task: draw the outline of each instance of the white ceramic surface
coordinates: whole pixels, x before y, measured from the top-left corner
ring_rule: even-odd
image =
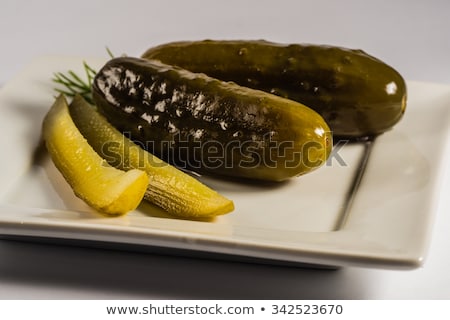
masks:
[[[278,185],[253,185],[203,178],[205,182],[235,201],[235,212],[210,222],[187,221],[170,218],[153,206],[144,204],[127,216],[119,218],[105,218],[98,215],[76,198],[39,145],[41,121],[52,102],[53,95],[51,79],[53,72],[71,69],[80,71],[82,57],[46,57],[35,60],[21,73],[0,90],[1,127],[0,142],[5,153],[0,162],[3,169],[0,184],[0,234],[7,235],[102,241],[133,245],[157,246],[291,262],[338,266],[355,266],[402,269],[416,268],[423,263],[431,233],[442,169],[444,165],[449,125],[450,86],[426,83],[408,82],[408,109],[402,121],[392,130],[382,135],[375,141],[363,179],[353,198],[353,204],[343,218],[343,209],[364,149],[364,145],[350,144],[343,146],[326,166],[306,176]],[[97,67],[103,61],[96,59],[87,59]]]

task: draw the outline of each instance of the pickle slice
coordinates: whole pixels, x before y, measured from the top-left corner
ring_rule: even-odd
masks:
[[[115,128],[91,105],[80,96],[75,96],[69,107],[70,113],[75,124],[94,149],[98,153],[112,165],[123,170],[129,170],[133,168],[143,170],[150,176],[149,183],[144,198],[167,211],[171,215],[183,218],[209,218],[228,213],[234,210],[233,202],[200,182],[194,178],[172,166],[146,151],[127,138]]]
[[[138,170],[123,171],[111,166],[97,154],[78,130],[71,118],[65,97],[61,94],[56,100],[43,121],[43,136],[48,151],[55,165],[72,188],[76,196],[82,199],[90,206],[104,214],[113,216],[122,215],[136,208],[142,199],[148,184],[148,176],[144,171]]]

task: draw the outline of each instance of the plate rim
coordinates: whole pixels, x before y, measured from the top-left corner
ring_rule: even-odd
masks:
[[[314,246],[302,246],[294,248],[285,245],[273,243],[269,245],[260,239],[251,241],[241,238],[238,243],[230,238],[216,237],[209,235],[195,234],[177,231],[152,229],[150,233],[134,227],[125,229],[121,225],[87,224],[80,223],[70,224],[42,219],[24,219],[19,217],[34,210],[44,211],[48,209],[36,209],[25,207],[16,207],[0,202],[0,236],[47,237],[56,239],[69,238],[73,240],[100,241],[133,245],[151,246],[156,243],[167,247],[194,250],[212,250],[226,254],[234,254],[252,257],[263,257],[276,260],[323,265],[352,266],[397,269],[414,269],[420,267],[424,264],[427,249],[430,243],[432,225],[435,217],[436,208],[432,208],[432,212],[428,213],[428,223],[424,238],[414,246],[402,253],[389,254],[389,250],[377,255],[376,250],[369,253],[357,246],[351,250],[343,248],[324,247],[323,243],[332,243],[339,244],[339,241],[346,241],[350,238],[359,239],[363,249],[366,244],[363,237],[359,237],[358,230],[344,227],[338,230],[327,232],[299,232],[298,238],[307,240],[318,239],[318,243],[322,243],[321,250],[314,250]],[[445,161],[449,156],[449,125],[445,129],[446,134],[443,138],[445,145],[439,166],[441,171]],[[52,59],[56,56],[44,56],[35,60],[10,82],[19,81],[29,68],[35,64]],[[411,81],[407,84],[440,86],[450,93],[450,85]],[[442,184],[443,177],[437,174],[432,196],[437,197],[437,192]],[[8,81],[0,90],[0,100],[9,84]],[[82,58],[66,57],[58,57],[65,59],[76,59],[81,62]],[[432,201],[436,207],[438,198]],[[49,210],[54,211],[65,211],[64,210]]]

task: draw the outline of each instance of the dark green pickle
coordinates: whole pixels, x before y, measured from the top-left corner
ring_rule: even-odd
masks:
[[[143,147],[157,156],[173,164],[202,173],[208,173],[253,179],[279,181],[310,172],[325,163],[332,149],[332,137],[329,127],[319,114],[300,103],[258,90],[248,88],[164,64],[159,61],[123,57],[110,60],[97,74],[93,82],[93,99],[99,110],[113,125]]]
[[[362,51],[330,46],[298,44],[281,44],[264,41],[220,41],[207,40],[203,41],[174,42],[151,48],[144,53],[142,57],[148,59],[157,59],[165,63],[179,66],[194,72],[200,72],[224,81],[233,81],[240,85],[268,92],[303,103],[318,112],[327,122],[331,128],[335,137],[348,138],[358,138],[377,135],[390,129],[400,120],[405,110],[407,93],[405,81],[397,71],[378,59]]]

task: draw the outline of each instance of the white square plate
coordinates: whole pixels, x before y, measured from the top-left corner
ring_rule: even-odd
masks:
[[[51,79],[54,72],[72,70],[82,72],[81,57],[43,57],[33,61],[25,70],[0,90],[0,118],[2,155],[0,161],[2,176],[0,183],[0,233],[3,237],[101,243],[119,247],[148,247],[171,249],[191,254],[208,254],[235,259],[257,259],[262,261],[329,266],[357,266],[402,269],[411,269],[422,265],[428,244],[439,190],[441,173],[445,166],[449,133],[450,86],[425,83],[408,82],[408,106],[405,116],[394,129],[380,136],[371,144],[348,144],[338,146],[326,166],[308,175],[280,184],[247,184],[202,177],[203,181],[233,200],[236,208],[234,212],[211,221],[189,221],[170,218],[154,206],[144,203],[135,211],[124,217],[106,218],[95,213],[76,197],[52,164],[40,142],[41,121],[52,103],[54,94]],[[103,60],[88,59],[89,63],[97,67],[102,65]],[[362,177],[360,168],[362,164],[365,169]]]

